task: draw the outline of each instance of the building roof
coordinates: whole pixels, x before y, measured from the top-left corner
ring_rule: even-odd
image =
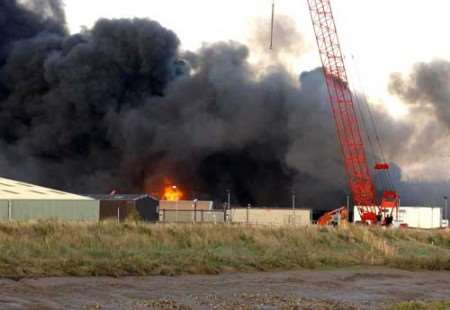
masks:
[[[93,200],[91,198],[73,194],[49,188],[39,186],[28,183],[22,182],[0,177],[0,200]]]
[[[90,197],[97,200],[106,200],[121,201],[125,200],[128,201],[132,200],[133,201],[148,198],[155,200],[157,200],[156,199],[146,194],[117,194],[113,195],[109,194],[87,194],[86,196]]]

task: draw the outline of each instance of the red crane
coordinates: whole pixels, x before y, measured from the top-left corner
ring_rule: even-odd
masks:
[[[388,215],[392,218],[394,210],[399,205],[399,198],[396,192],[391,190],[384,192],[381,199],[377,199],[376,191],[369,168],[362,134],[355,108],[353,95],[349,86],[349,82],[342,52],[331,5],[330,0],[308,0],[309,9],[316,37],[331,106],[344,161],[345,168],[354,203],[358,208],[362,222],[367,223],[378,223],[387,219]],[[375,169],[379,170],[389,170],[389,165],[385,163],[377,163]]]

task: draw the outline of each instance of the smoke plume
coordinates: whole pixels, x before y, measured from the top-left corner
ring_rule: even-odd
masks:
[[[299,30],[295,21],[292,17],[285,15],[278,15],[274,20],[273,38],[272,36],[273,46],[271,50],[269,50],[269,43],[271,38],[270,27],[270,21],[263,18],[257,18],[253,20],[251,34],[248,40],[248,45],[252,52],[252,56],[255,57],[259,68],[271,67],[283,65],[286,67],[287,62],[291,57],[296,59],[310,49],[310,45],[305,41],[303,35]]]
[[[450,63],[443,60],[436,60],[429,63],[422,63],[416,64],[409,76],[405,77],[401,74],[397,73],[391,76],[391,82],[389,88],[392,93],[402,98],[404,102],[408,103],[416,110],[430,114],[436,118],[446,127],[450,128]]]
[[[411,124],[414,124],[412,138],[404,142],[402,154],[398,159],[410,167],[410,174],[414,176],[414,180],[404,180],[400,185],[407,194],[408,199],[417,203],[442,204],[442,196],[447,196],[450,187],[448,169],[450,162],[450,146],[448,135],[450,120],[450,63],[444,60],[435,60],[428,63],[422,62],[415,65],[409,74],[392,73],[389,89],[392,94],[398,96],[408,107],[410,111],[409,117]]]

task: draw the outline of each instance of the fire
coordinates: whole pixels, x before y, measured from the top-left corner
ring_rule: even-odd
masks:
[[[174,185],[170,185],[172,186],[166,186],[164,189],[164,193],[162,199],[164,200],[173,201],[177,201],[181,200],[183,196],[183,192],[176,186]]]

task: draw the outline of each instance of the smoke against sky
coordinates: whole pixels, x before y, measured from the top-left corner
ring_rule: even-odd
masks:
[[[67,35],[64,23],[64,15],[59,2],[52,0],[31,1],[26,4],[30,11],[11,0],[1,2],[3,14],[0,19],[2,35],[0,49],[0,171],[2,175],[75,192],[107,192],[114,188],[122,192],[159,192],[167,177],[183,187],[188,194],[214,199],[223,197],[226,189],[231,189],[236,204],[287,205],[291,191],[295,189],[300,205],[332,208],[345,200],[346,181],[321,69],[303,72],[297,79],[272,57],[255,64],[250,61],[251,54],[259,52],[240,43],[230,42],[207,43],[199,51],[181,52],[178,36],[155,21],[144,19],[99,20],[94,27],[79,34]],[[374,111],[385,141],[388,158],[392,158],[400,165],[411,165],[417,159],[406,155],[417,151],[428,137],[414,124],[394,120],[380,108]],[[280,50],[288,54],[292,48],[297,54],[307,44],[296,45],[302,36],[296,31],[295,40],[289,39],[290,31],[285,31],[279,40]],[[401,171],[397,170],[396,180],[406,196],[410,187],[401,180]],[[292,28],[288,19],[280,27]],[[25,28],[17,32],[3,29],[17,29],[18,25]]]
[[[392,93],[401,97],[403,101],[409,104],[411,108],[431,114],[440,121],[443,126],[450,128],[450,63],[444,60],[435,60],[429,63],[419,63],[415,65],[409,76],[404,76],[400,73],[392,74],[391,81],[389,88]]]

